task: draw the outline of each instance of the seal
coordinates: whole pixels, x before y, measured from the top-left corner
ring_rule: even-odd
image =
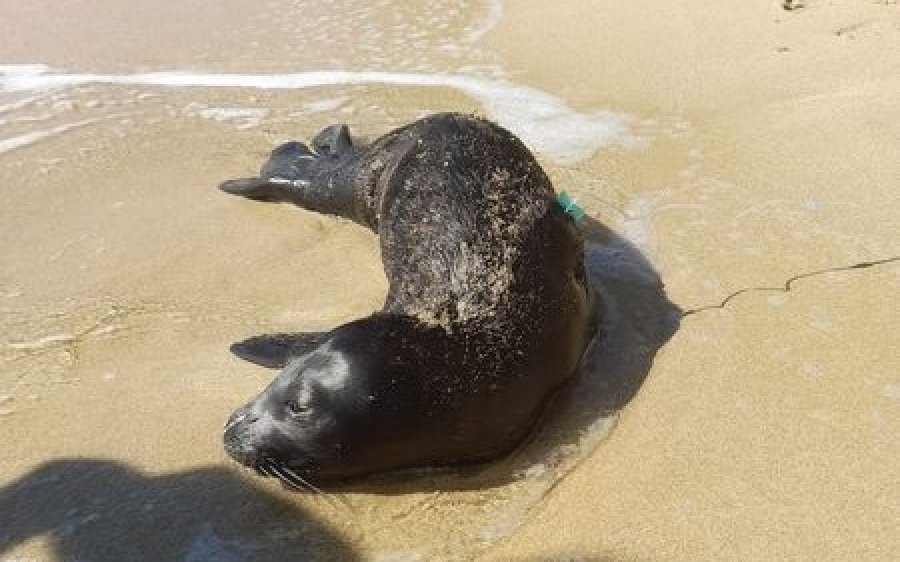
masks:
[[[574,220],[558,202],[548,177],[525,145],[510,132],[486,120],[454,113],[432,115],[390,132],[366,146],[353,140],[346,125],[330,125],[312,139],[312,148],[296,141],[277,146],[257,177],[225,181],[221,190],[261,201],[288,202],[312,211],[344,217],[373,230],[378,236],[389,289],[381,311],[326,332],[261,335],[234,344],[231,351],[245,359],[281,371],[269,386],[230,417],[224,429],[224,448],[238,462],[297,487],[401,469],[458,465],[497,459],[513,450],[530,432],[549,397],[575,373],[584,352],[595,334],[597,306],[585,274],[582,239]]]

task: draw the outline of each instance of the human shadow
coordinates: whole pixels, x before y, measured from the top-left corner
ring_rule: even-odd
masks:
[[[656,354],[678,329],[683,312],[667,298],[663,282],[650,261],[632,243],[593,218],[587,216],[578,223],[585,239],[585,253],[587,273],[601,308],[597,336],[586,352],[577,376],[562,388],[548,405],[542,419],[529,439],[510,456],[487,464],[439,469],[415,470],[372,476],[360,481],[333,484],[329,489],[392,495],[424,491],[466,490],[502,486],[520,477],[532,467],[541,467],[558,461],[562,451],[570,452],[585,443],[601,441],[619,411],[635,397],[649,373]]]
[[[159,476],[144,475],[118,462],[89,459],[68,459],[48,462],[0,489],[0,555],[36,537],[45,537],[59,561],[104,562],[179,560],[189,562],[236,562],[246,560],[330,560],[353,561],[362,559],[337,533],[295,505],[243,480],[225,468],[206,468]]]

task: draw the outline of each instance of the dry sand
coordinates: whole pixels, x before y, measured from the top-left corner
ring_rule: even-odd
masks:
[[[66,76],[68,86],[0,92],[0,433],[0,560],[186,560],[900,560],[900,377],[898,373],[898,216],[900,212],[900,6],[890,1],[811,0],[789,12],[777,2],[606,2],[406,3],[341,2],[342,7],[289,0],[163,3],[93,1],[0,3],[0,64],[48,64],[52,71],[14,69],[34,77]],[[559,188],[569,190],[610,233],[593,224],[594,276],[616,305],[612,337],[589,372],[563,397],[540,436],[514,458],[487,469],[360,486],[326,498],[290,493],[229,463],[220,448],[221,425],[229,412],[266,384],[271,374],[228,356],[229,342],[265,331],[306,331],[332,326],[378,309],[386,288],[374,237],[353,225],[285,207],[229,199],[213,189],[220,180],[254,171],[272,145],[339,120],[371,137],[428,111],[471,110],[502,120],[542,148],[539,156]],[[340,69],[384,71],[381,80],[398,82],[397,73],[476,77],[478,86],[344,85],[279,90],[152,86],[133,72],[290,73]],[[662,277],[669,300],[688,313],[668,342],[662,330],[669,310],[643,259]],[[553,119],[527,112],[550,102]]]

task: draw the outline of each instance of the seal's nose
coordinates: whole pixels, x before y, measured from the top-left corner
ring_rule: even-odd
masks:
[[[251,466],[255,464],[258,459],[259,454],[255,447],[246,438],[246,433],[241,425],[233,425],[227,428],[223,436],[223,443],[225,451],[235,460],[246,466]]]
[[[252,440],[248,438],[248,428],[260,418],[251,412],[250,407],[246,406],[234,412],[225,424],[223,439],[223,444],[226,451],[230,456],[245,466],[252,466],[258,459],[259,453],[253,445]]]
[[[224,428],[226,432],[233,427],[245,422],[245,420],[249,420],[247,423],[251,423],[257,420],[250,420],[250,411],[248,406],[245,406],[232,413],[227,421]]]

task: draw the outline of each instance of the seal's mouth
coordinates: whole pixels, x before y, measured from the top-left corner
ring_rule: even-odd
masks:
[[[320,489],[312,484],[283,462],[271,457],[264,457],[252,467],[261,475],[273,477],[277,479],[290,488],[297,490],[310,491],[320,494],[325,493]]]

